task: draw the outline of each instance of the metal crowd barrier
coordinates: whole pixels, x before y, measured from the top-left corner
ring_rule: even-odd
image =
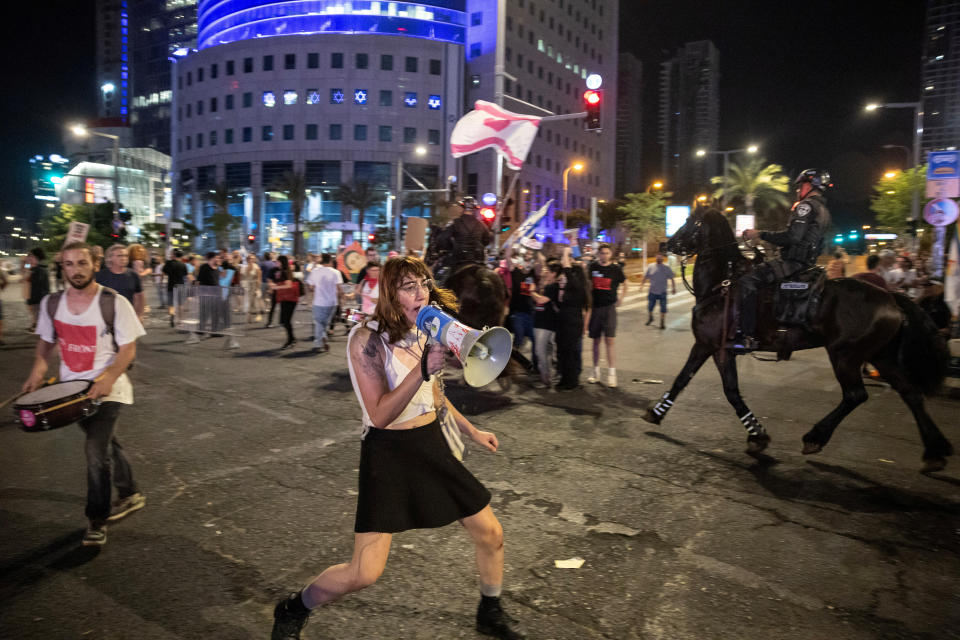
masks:
[[[175,323],[177,329],[197,334],[214,334],[237,337],[245,335],[245,317],[243,301],[245,293],[242,286],[227,287],[184,284],[176,286],[174,291]]]

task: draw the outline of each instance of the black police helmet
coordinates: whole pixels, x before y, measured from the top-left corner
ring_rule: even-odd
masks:
[[[458,205],[465,209],[477,209],[477,204],[475,198],[467,196],[458,202]]]
[[[810,183],[813,187],[823,191],[831,184],[829,171],[811,168],[803,171],[796,177],[795,184],[798,188],[802,183]]]

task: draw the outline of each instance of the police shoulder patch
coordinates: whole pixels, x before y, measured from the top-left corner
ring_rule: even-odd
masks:
[[[807,216],[812,210],[811,205],[806,203],[802,203],[797,206],[796,211],[797,216],[802,217]]]

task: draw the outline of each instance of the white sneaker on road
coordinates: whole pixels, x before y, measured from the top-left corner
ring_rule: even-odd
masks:
[[[617,377],[616,373],[610,373],[607,380],[607,386],[611,388],[617,388]]]
[[[588,383],[594,384],[598,382],[600,378],[600,371],[599,367],[594,367],[593,374],[588,377],[587,380]]]

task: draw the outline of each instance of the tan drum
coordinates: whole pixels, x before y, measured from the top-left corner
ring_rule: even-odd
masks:
[[[50,385],[22,395],[15,400],[12,406],[22,430],[29,432],[46,431],[63,427],[95,414],[99,407],[100,401],[91,399],[86,395],[93,383],[91,380],[73,380]]]

